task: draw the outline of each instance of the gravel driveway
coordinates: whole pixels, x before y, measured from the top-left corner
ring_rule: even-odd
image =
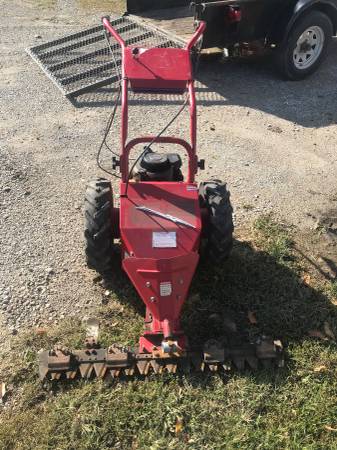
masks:
[[[102,15],[110,12],[109,1],[90,2],[85,0],[74,2],[46,0],[34,1],[4,0],[0,19],[1,35],[0,87],[1,93],[0,125],[1,130],[0,171],[0,239],[2,247],[0,262],[0,320],[13,333],[25,326],[51,323],[70,314],[84,315],[102,301],[102,290],[93,283],[94,274],[86,269],[83,256],[82,229],[82,201],[87,179],[99,173],[95,162],[96,152],[111,107],[111,93],[105,88],[100,94],[83,96],[76,107],[66,100],[24,51],[25,47],[96,24]],[[207,170],[201,174],[200,180],[213,176],[227,180],[231,189],[238,229],[262,213],[274,212],[279,219],[296,226],[305,233],[322,225],[330,230],[330,238],[326,241],[331,257],[336,256],[335,235],[337,227],[337,110],[337,43],[333,42],[328,60],[317,74],[303,82],[285,82],[280,80],[267,63],[241,61],[226,63],[214,62],[202,65],[198,83],[200,156],[207,159]],[[159,130],[180,106],[175,98],[167,98],[162,102],[153,96],[149,101],[132,102],[130,136]],[[183,135],[187,133],[185,116],[171,130]],[[111,145],[116,148],[119,130],[116,126],[111,136]]]

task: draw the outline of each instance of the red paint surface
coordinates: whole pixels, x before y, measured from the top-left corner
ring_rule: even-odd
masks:
[[[186,82],[192,78],[191,66],[189,52],[184,49],[168,48],[153,48],[127,47],[124,52],[125,70],[125,76],[129,79],[131,88],[136,91],[158,90],[165,91],[178,91],[183,92],[186,88]],[[137,54],[133,53],[137,50]]]
[[[165,335],[168,326],[174,336],[181,334],[179,319],[182,306],[186,298],[199,258],[198,250],[201,231],[201,215],[198,198],[197,185],[188,183],[162,182],[143,182],[139,183],[130,183],[128,189],[128,197],[121,197],[120,214],[121,237],[124,251],[123,267],[152,316],[151,333],[159,333]],[[153,248],[153,232],[176,232],[176,247],[168,248]],[[170,220],[136,209],[136,206],[144,206],[165,214],[169,214],[187,222],[195,228],[175,223]],[[162,296],[160,290],[160,283],[171,283],[172,294]]]

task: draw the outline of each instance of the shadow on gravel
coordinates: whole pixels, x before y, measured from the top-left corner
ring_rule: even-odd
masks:
[[[139,297],[131,282],[126,274],[122,269],[121,263],[120,245],[115,245],[113,250],[114,254],[112,272],[111,276],[108,276],[101,278],[99,284],[105,289],[107,289],[113,293],[117,298],[118,302],[123,305],[130,306],[135,310],[135,312],[143,317],[145,316],[145,306]],[[108,303],[108,298],[105,302]]]
[[[295,82],[282,80],[274,68],[272,62],[268,58],[258,59],[240,59],[224,62],[211,59],[202,62],[197,78],[197,95],[198,103],[203,106],[224,105],[237,105],[259,110],[306,127],[323,127],[337,122],[337,114],[335,106],[337,96],[335,88],[337,81],[337,60],[335,56],[337,52],[337,40],[333,40],[328,57],[316,74],[305,80]],[[72,103],[77,107],[108,107],[114,105],[114,89],[110,87],[103,87],[94,92],[85,94],[73,99]],[[153,96],[149,99],[130,97],[130,104],[152,105],[175,104],[181,104],[181,96]]]

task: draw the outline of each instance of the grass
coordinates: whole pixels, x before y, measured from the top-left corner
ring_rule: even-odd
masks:
[[[291,256],[292,242],[288,231],[282,226],[273,220],[271,216],[262,216],[256,220],[254,226],[255,229],[258,233],[258,237],[260,245],[273,257],[280,263],[284,262],[287,259]]]
[[[335,285],[311,278],[310,284],[303,281],[306,268],[294,250],[291,233],[268,217],[262,217],[255,223],[253,231],[244,239],[236,242],[231,259],[221,267],[212,268],[201,265],[195,278],[190,298],[185,307],[183,317],[184,328],[193,342],[199,342],[223,334],[222,322],[214,324],[207,318],[214,313],[223,318],[232,317],[239,329],[239,337],[243,338],[260,333],[269,334],[282,339],[286,346],[286,367],[277,371],[262,370],[255,373],[249,371],[220,376],[203,375],[150,377],[145,380],[121,381],[108,385],[100,381],[74,383],[57,387],[41,386],[37,379],[36,352],[61,340],[67,345],[77,347],[83,338],[83,331],[79,322],[73,319],[41,336],[33,332],[13,339],[11,351],[3,356],[0,368],[0,379],[5,380],[11,390],[6,406],[0,413],[0,449],[33,450],[178,449],[292,449],[337,449],[337,380],[336,375],[337,355],[335,342],[331,340],[313,339],[308,334],[310,330],[323,330],[327,321],[333,332],[337,330],[337,308],[331,303],[335,294]],[[142,326],[141,309],[132,288],[117,274],[115,293],[110,300],[98,313],[102,323],[102,342],[117,341],[124,344],[134,344]],[[258,323],[252,326],[247,318],[248,311],[254,312]]]
[[[332,281],[329,286],[329,290],[331,295],[337,299],[337,281]]]

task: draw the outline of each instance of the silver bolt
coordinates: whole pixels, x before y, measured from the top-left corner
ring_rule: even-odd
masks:
[[[150,299],[151,302],[155,302],[155,297],[153,296],[151,296]]]
[[[148,289],[151,285],[151,284],[148,280],[146,283],[146,287],[148,287]]]
[[[184,279],[180,279],[179,282],[181,285],[182,285],[184,281],[182,280]]]

